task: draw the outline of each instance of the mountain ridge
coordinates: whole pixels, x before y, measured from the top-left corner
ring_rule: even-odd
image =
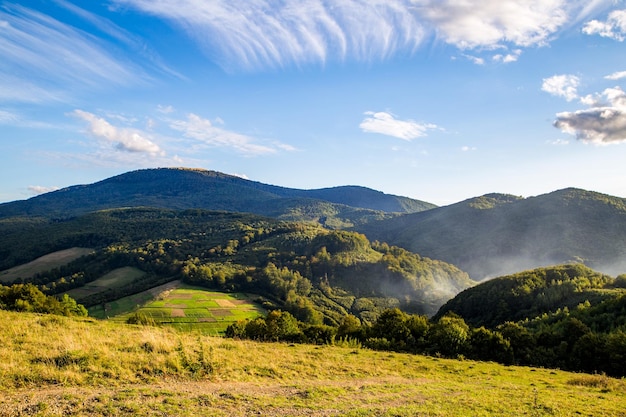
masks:
[[[408,214],[397,218],[377,221],[354,228],[372,239],[380,240],[437,259],[452,263],[469,272],[473,279],[478,280],[547,265],[571,262],[582,262],[607,273],[616,274],[626,270],[626,264],[622,259],[626,249],[626,199],[595,192],[569,187],[549,193],[525,198],[499,194],[489,194],[419,213]]]
[[[437,206],[423,201],[387,194],[364,187],[346,186],[307,190],[295,189],[265,184],[211,170],[180,168],[158,168],[131,171],[90,184],[75,185],[27,199],[0,204],[0,218],[19,216],[66,217],[111,208],[148,206],[160,208],[179,209],[197,208],[252,213],[288,220],[298,220],[315,221],[329,226],[343,227],[366,220],[370,217],[395,215],[429,209]],[[307,207],[308,215],[294,216],[302,206]]]

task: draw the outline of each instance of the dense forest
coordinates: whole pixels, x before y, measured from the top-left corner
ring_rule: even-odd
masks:
[[[92,247],[94,251],[61,267],[29,276],[15,278],[12,283],[33,283],[49,294],[59,294],[84,285],[120,267],[135,267],[145,273],[133,281],[76,300],[87,306],[105,303],[177,279],[193,284],[226,291],[243,291],[259,294],[266,308],[283,308],[305,321],[335,325],[347,314],[353,314],[365,321],[371,321],[386,308],[400,307],[409,312],[431,315],[447,300],[460,291],[473,285],[467,274],[450,264],[426,258],[399,248],[376,242],[371,242],[363,235],[353,232],[330,230],[311,224],[284,222],[252,215],[196,210],[176,211],[144,208],[101,211],[72,219],[45,223],[13,232],[8,229],[0,250],[6,253],[4,268],[28,261],[52,251],[72,247]]]

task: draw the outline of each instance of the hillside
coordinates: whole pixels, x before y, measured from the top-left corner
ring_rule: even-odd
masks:
[[[616,275],[626,271],[626,199],[570,188],[535,197],[525,198],[501,194],[490,194],[443,207],[370,223],[354,228],[374,240],[378,240],[402,247],[422,255],[452,263],[467,271],[473,279],[479,280],[538,267],[575,261],[581,261],[594,269],[610,274]]]
[[[72,186],[25,200],[0,204],[0,218],[19,216],[31,216],[51,218],[65,218],[99,210],[126,207],[151,207],[173,209],[189,209],[193,208],[253,213],[290,221],[313,221],[332,227],[345,227],[387,217],[392,213],[410,213],[433,208],[433,204],[398,196],[389,195],[363,187],[349,186],[310,190],[293,189],[265,184],[213,171],[194,169],[161,168],[132,171],[93,184]]]
[[[577,374],[550,370],[431,358],[416,355],[373,351],[356,346],[298,345],[231,340],[151,327],[132,326],[92,320],[0,311],[0,416],[35,415],[41,416],[76,415],[91,417],[118,415],[159,416],[165,415],[188,416],[241,416],[262,414],[268,416],[399,416],[431,415],[452,417],[472,415],[601,415],[609,417],[623,415],[626,388],[623,381],[604,376]]]
[[[593,306],[626,294],[621,288],[615,289],[615,278],[599,273],[579,264],[577,265],[562,265],[525,271],[510,275],[492,279],[465,290],[450,300],[440,309],[435,317],[441,317],[450,311],[462,316],[469,325],[494,328],[500,324],[530,319],[565,308],[575,310],[580,304],[589,303]]]
[[[264,296],[269,307],[288,309],[301,320],[336,324],[348,313],[370,322],[383,308],[400,307],[416,312],[433,315],[443,303],[460,291],[474,284],[466,273],[447,263],[426,258],[399,248],[383,244],[372,244],[365,236],[352,232],[328,230],[318,225],[285,222],[249,214],[194,210],[174,210],[139,208],[100,211],[69,219],[41,223],[36,227],[15,228],[10,222],[0,243],[0,270],[5,270],[31,261],[49,253],[70,248],[93,248],[92,252],[65,265],[32,275],[16,276],[21,271],[33,271],[35,267],[14,269],[0,274],[17,282],[33,282],[52,295],[84,286],[110,272],[130,266],[136,271],[130,279],[119,280],[119,286],[92,292],[76,300],[88,307],[108,302],[178,279],[192,284],[220,290],[248,292]]]

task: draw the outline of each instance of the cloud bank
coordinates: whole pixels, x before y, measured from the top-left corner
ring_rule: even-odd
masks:
[[[571,112],[559,112],[553,125],[562,131],[576,136],[578,140],[599,145],[626,142],[626,93],[619,87],[605,89],[601,94],[589,95],[581,98],[581,102],[590,108]]]
[[[297,0],[278,2],[267,0],[252,0],[235,2],[228,0],[203,1],[199,0],[113,0],[121,7],[131,8],[166,20],[183,29],[225,68],[240,70],[254,70],[352,60],[363,62],[382,60],[398,55],[411,54],[429,38],[435,38],[460,49],[500,50],[491,58],[496,62],[514,62],[521,53],[521,48],[548,44],[551,36],[561,28],[574,16],[589,8],[586,2],[557,0],[467,0],[462,2],[451,0]]]
[[[409,141],[416,138],[426,136],[427,130],[438,128],[435,124],[419,123],[412,120],[402,120],[396,119],[394,115],[386,112],[376,112],[368,111],[364,113],[367,117],[360,123],[359,127],[366,133],[377,133]]]

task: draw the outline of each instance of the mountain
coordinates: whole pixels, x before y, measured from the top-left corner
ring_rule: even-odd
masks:
[[[429,203],[404,197],[391,195],[363,187],[347,186],[310,190],[293,189],[265,184],[213,171],[181,168],[162,168],[132,171],[93,184],[72,186],[25,200],[0,204],[0,219],[15,216],[39,216],[49,218],[65,218],[99,210],[126,207],[151,207],[173,209],[184,209],[195,208],[236,212],[249,212],[285,220],[318,222],[329,227],[342,228],[376,219],[391,217],[401,213],[411,213],[436,207]]]
[[[538,267],[575,261],[582,262],[596,270],[615,275],[626,271],[626,199],[573,188],[569,188],[538,196],[526,198],[503,194],[489,194],[431,210],[373,222],[355,227],[358,231],[367,235],[369,239],[383,241],[435,259],[440,259],[453,264],[468,272],[475,281]]]

